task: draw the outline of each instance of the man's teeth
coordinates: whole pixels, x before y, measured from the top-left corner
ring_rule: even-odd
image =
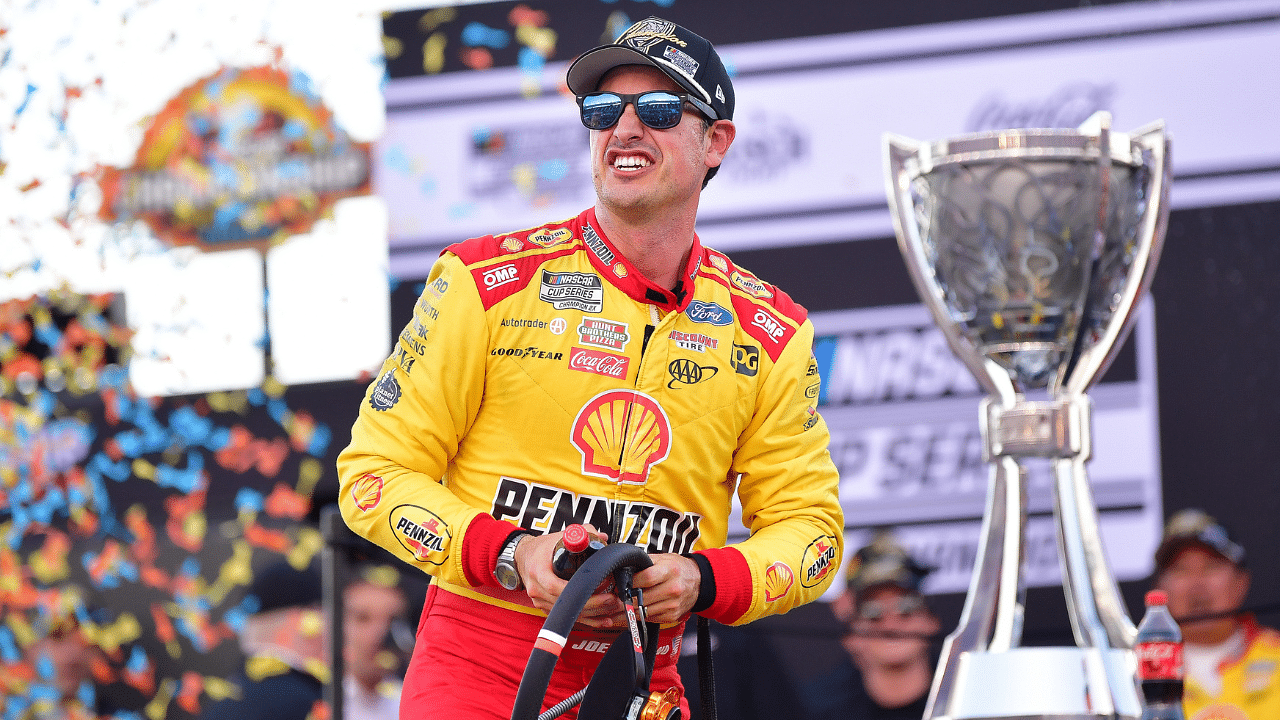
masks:
[[[620,156],[615,159],[615,167],[623,168],[642,167],[646,167],[651,164],[646,158],[639,156]]]

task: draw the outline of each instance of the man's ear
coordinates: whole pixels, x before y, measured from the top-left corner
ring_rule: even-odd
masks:
[[[724,120],[718,120],[712,124],[708,131],[709,142],[706,157],[706,167],[718,167],[722,162],[736,135],[736,127],[732,121]]]

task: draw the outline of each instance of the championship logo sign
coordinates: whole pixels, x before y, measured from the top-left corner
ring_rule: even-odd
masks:
[[[131,168],[102,168],[100,175],[103,197],[100,214],[105,221],[144,220],[161,240],[171,245],[196,245],[205,251],[249,247],[265,247],[281,238],[307,231],[339,198],[369,192],[369,144],[353,143],[335,123],[304,75],[269,66],[242,70],[225,68],[178,93],[150,122]]]

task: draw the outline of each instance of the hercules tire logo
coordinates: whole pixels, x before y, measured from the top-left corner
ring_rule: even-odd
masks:
[[[575,418],[571,433],[571,444],[582,454],[582,473],[629,484],[645,484],[651,468],[666,459],[670,452],[672,434],[669,420],[665,412],[655,399],[640,391],[614,389],[600,393],[586,403]]]

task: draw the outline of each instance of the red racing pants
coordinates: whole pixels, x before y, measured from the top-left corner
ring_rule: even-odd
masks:
[[[433,584],[428,590],[417,633],[414,651],[406,674],[401,697],[400,720],[505,720],[510,718],[520,681],[544,618],[498,607],[446,591]],[[574,628],[557,662],[542,704],[541,713],[585,687],[608,647],[619,634]],[[661,630],[650,690],[659,693],[675,685],[681,693],[682,717],[691,717],[677,670],[683,624]],[[576,707],[560,717],[576,720]]]

